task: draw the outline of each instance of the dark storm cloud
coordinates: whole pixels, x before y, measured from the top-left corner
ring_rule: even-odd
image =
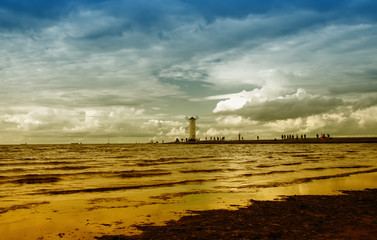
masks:
[[[65,1],[59,0],[55,1],[33,0],[5,0],[0,2],[0,10],[7,16],[2,18],[0,26],[5,29],[14,30],[18,29],[25,30],[38,30],[43,27],[56,24],[69,17],[83,11],[97,11],[105,13],[106,15],[113,16],[123,21],[123,28],[127,31],[136,29],[145,31],[155,29],[168,28],[169,24],[165,19],[174,15],[179,15],[184,12],[179,12],[177,6],[182,5],[177,1],[173,1],[169,0],[165,1],[155,0],[147,1],[125,0],[115,0],[111,1],[105,0],[78,0],[80,1],[70,0]],[[107,32],[101,32],[104,34],[117,32],[118,34],[124,31],[120,28],[118,29],[111,29]],[[94,38],[100,37],[93,35]]]
[[[285,9],[299,8],[308,10],[325,12],[334,10],[336,8],[342,7],[347,1],[294,1],[296,0],[286,1],[273,0],[263,1],[259,1],[251,0],[253,1],[237,0],[233,1],[221,0],[211,0],[207,1],[195,0],[183,0],[186,4],[191,5],[197,11],[202,14],[205,18],[209,20],[213,20],[219,17],[242,18],[251,14],[256,14],[258,15],[270,13],[273,11],[281,11]]]
[[[184,0],[182,1],[192,6],[207,19],[211,21],[215,20],[218,17],[243,18],[251,14],[262,15],[275,14],[279,12],[293,12],[299,10],[317,12],[322,13],[322,23],[328,23],[328,21],[353,21],[358,18],[365,20],[366,19],[375,20],[376,18],[375,10],[377,9],[377,3],[372,0],[361,1],[355,0],[336,0],[332,1],[322,0],[309,0],[305,1],[297,0],[281,1],[277,0],[257,1],[253,0],[251,1],[237,0],[233,1],[221,0],[211,0],[207,1],[195,0]],[[298,21],[297,24],[301,24]]]
[[[318,97],[306,97],[302,99],[279,99],[265,102],[260,104],[246,103],[242,109],[232,112],[254,120],[265,122],[266,121],[274,121],[279,120],[292,119],[325,113],[335,109],[340,106],[345,105],[341,99],[333,98],[327,98],[316,96]]]
[[[92,1],[87,0],[75,1],[70,0],[64,1],[60,0],[54,1],[32,0],[5,0],[0,3],[0,9],[5,17],[2,17],[1,26],[7,29],[28,28],[32,29],[40,27],[47,23],[53,24],[74,13],[87,10],[96,11],[101,11],[107,14],[115,17],[123,21],[122,27],[113,29],[103,33],[115,33],[119,34],[124,31],[141,31],[153,33],[157,33],[163,38],[163,31],[168,31],[176,27],[179,22],[195,21],[199,18],[205,19],[210,23],[214,21],[218,18],[244,18],[250,15],[275,15],[293,12],[299,10],[320,13],[320,17],[312,21],[297,21],[292,27],[300,28],[304,25],[322,24],[334,21],[353,21],[360,18],[364,21],[368,19],[376,19],[375,12],[377,5],[374,1],[351,1],[347,0],[327,1],[300,1],[296,0],[284,1],[273,0],[263,1],[246,1],[242,0],[230,1],[222,0],[218,1],[212,0],[203,1],[195,0],[158,0],[138,1],[134,0]],[[100,33],[91,37],[98,38]]]
[[[369,9],[375,5],[372,1],[365,1],[361,4],[350,1],[279,1],[275,0],[263,1],[215,1],[211,0],[203,1],[167,0],[137,1],[133,0],[125,1],[118,0],[110,1],[32,1],[5,1],[0,4],[0,9],[3,13],[2,27],[11,30],[18,29],[38,31],[49,26],[58,26],[63,23],[69,26],[58,29],[65,34],[64,40],[71,46],[82,51],[114,51],[122,49],[144,49],[155,45],[159,42],[167,42],[164,48],[171,47],[164,54],[179,56],[183,59],[189,59],[199,52],[203,55],[239,47],[246,42],[249,49],[258,46],[269,39],[295,34],[311,28],[315,29],[331,22],[346,21],[353,21],[358,18],[368,22],[371,17],[362,9]],[[249,20],[247,25],[231,23],[216,26],[216,20],[227,19],[243,19],[252,15],[257,18]],[[181,32],[180,28],[186,25],[191,27]],[[81,16],[85,11],[90,11],[91,15]]]
[[[60,0],[54,1],[49,1],[37,0],[33,1],[23,0],[3,0],[0,4],[0,29],[12,31],[27,31],[32,30],[37,31],[44,27],[52,25],[62,17],[70,13],[74,9],[70,6],[73,1],[64,1]]]
[[[377,80],[374,82],[364,82],[356,83],[344,84],[340,84],[337,86],[333,86],[329,88],[330,93],[336,94],[355,93],[365,93],[376,92],[377,94]]]
[[[377,106],[377,90],[371,95],[369,95],[363,96],[355,101],[352,105],[354,111],[360,110],[368,108],[375,106]]]
[[[369,93],[376,92],[377,94],[377,70],[375,69],[369,69],[365,70],[360,70],[357,72],[350,73],[346,71],[345,72],[345,76],[346,76],[354,81],[350,82],[340,83],[329,87],[329,92],[333,94],[337,94],[358,93]],[[371,49],[375,46],[371,45],[370,44],[369,49]]]

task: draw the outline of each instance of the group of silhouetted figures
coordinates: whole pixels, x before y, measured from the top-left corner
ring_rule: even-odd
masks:
[[[224,141],[225,139],[224,135],[223,137],[210,137],[209,140],[212,141]],[[208,140],[207,136],[206,138],[205,136],[205,140]]]
[[[301,134],[299,137],[299,134],[293,135],[295,134],[290,134],[288,135],[281,135],[281,139],[283,140],[290,139],[300,139],[298,138],[302,139],[306,139],[306,134]]]
[[[300,140],[306,139],[306,134],[287,134],[289,135],[284,134],[280,136],[282,140],[295,140],[302,139]],[[225,137],[211,137],[213,136],[209,137],[210,138],[205,137],[205,141],[224,141],[225,139]],[[200,139],[196,139],[182,138],[183,139],[176,138],[175,142],[185,142],[200,141]],[[329,138],[330,138],[330,134],[322,134],[322,132],[319,136],[319,134],[316,134],[316,137],[320,139]],[[240,135],[242,134],[238,134],[238,140],[244,140],[244,138]],[[257,136],[257,140],[259,140],[259,136]],[[273,140],[277,140],[276,138]]]
[[[328,134],[322,134],[322,132],[320,136],[317,132],[316,137],[318,138],[322,138],[320,139],[326,138],[330,138],[330,134],[326,133]]]
[[[182,138],[180,141],[177,137],[175,141],[176,142],[193,142],[198,140],[196,139]]]
[[[302,139],[306,139],[306,134],[300,134],[302,135],[296,134],[297,135],[291,134],[287,134],[289,135],[281,135],[281,139],[283,140],[292,139],[297,139],[295,140]],[[322,132],[319,136],[319,134],[316,134],[316,137],[319,138],[323,139],[326,138],[330,138],[330,134],[322,134]]]
[[[209,137],[205,137],[205,141],[225,141],[225,137],[224,136],[222,137],[214,137],[210,136],[212,137],[207,138]],[[187,142],[196,141],[200,141],[200,138],[198,139],[180,138],[182,139],[176,138],[175,142]]]

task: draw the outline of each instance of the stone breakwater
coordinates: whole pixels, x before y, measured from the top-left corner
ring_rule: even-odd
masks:
[[[377,143],[377,137],[357,137],[347,138],[343,138],[327,138],[321,139],[321,138],[289,139],[277,139],[255,140],[202,140],[198,141],[178,142],[172,142],[168,144],[308,144],[312,143],[316,144],[337,143]]]

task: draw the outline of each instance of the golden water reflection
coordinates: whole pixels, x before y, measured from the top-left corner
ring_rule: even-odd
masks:
[[[138,233],[132,224],[161,224],[165,221],[176,219],[192,210],[221,209],[219,208],[234,209],[249,204],[249,200],[271,200],[283,195],[308,194],[340,194],[339,190],[361,190],[365,188],[375,188],[377,181],[376,144],[351,144],[313,145],[245,145],[213,146],[129,145],[103,145],[67,146],[61,145],[39,146],[14,146],[0,147],[0,236],[4,239],[89,239],[106,234],[121,234],[128,235]]]

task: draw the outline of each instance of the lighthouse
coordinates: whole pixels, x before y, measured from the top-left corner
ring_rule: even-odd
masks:
[[[200,118],[197,116],[195,117],[186,117],[186,120],[190,121],[189,122],[189,141],[196,141],[196,120]]]

